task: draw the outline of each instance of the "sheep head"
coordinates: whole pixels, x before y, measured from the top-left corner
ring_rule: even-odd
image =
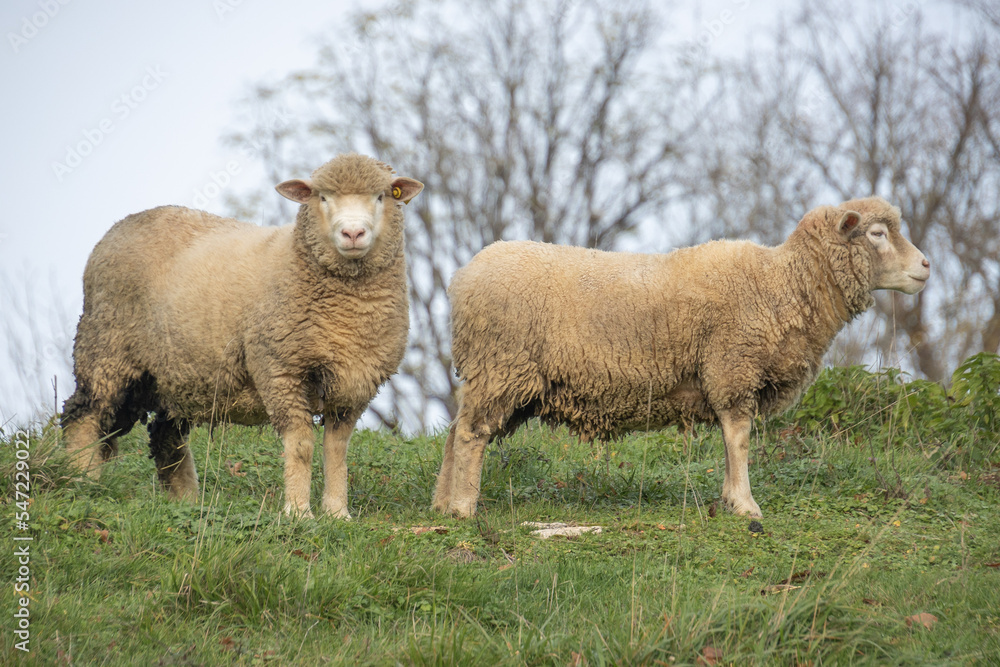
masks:
[[[924,254],[901,234],[901,210],[878,196],[841,203],[840,209],[848,209],[840,221],[841,231],[868,250],[872,258],[872,289],[886,289],[899,291],[908,294],[916,294],[923,289],[930,274],[930,264]],[[858,219],[852,223],[853,218],[847,219],[853,215]]]
[[[872,290],[889,289],[915,294],[923,288],[929,276],[929,261],[900,231],[900,210],[877,196],[845,202],[839,206],[821,206],[807,213],[789,240],[792,245],[805,244],[818,250],[831,272],[831,277],[840,289],[846,310],[843,318],[848,321],[873,305]]]
[[[332,245],[343,258],[353,260],[364,258],[377,246],[387,227],[401,223],[401,216],[397,215],[397,208],[413,199],[424,187],[419,181],[403,177],[393,178],[393,171],[388,165],[365,156],[351,154],[337,157],[316,170],[309,180],[296,179],[285,181],[276,186],[276,190],[285,197],[307,207],[317,227],[313,232],[318,238]]]

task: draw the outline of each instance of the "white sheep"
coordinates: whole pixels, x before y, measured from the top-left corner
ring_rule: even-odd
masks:
[[[114,225],[93,250],[84,272],[84,308],[74,346],[75,393],[65,402],[63,418],[67,448],[82,468],[95,475],[100,462],[117,452],[117,438],[152,411],[149,446],[161,481],[172,497],[195,497],[198,477],[185,439],[192,425],[204,423],[273,424],[285,447],[285,513],[311,516],[309,499],[315,415],[323,416],[324,487],[322,512],[348,519],[346,449],[354,424],[382,384],[396,371],[405,350],[408,331],[408,306],[403,247],[403,206],[423,189],[421,182],[394,176],[390,166],[354,153],[335,158],[315,171],[311,180],[289,180],[276,186],[280,194],[301,204],[295,224],[269,229],[180,207],[162,207],[129,216]]]
[[[872,305],[872,289],[891,289],[913,294],[921,290],[929,276],[929,262],[900,232],[900,210],[877,197],[809,211],[786,242],[772,249],[748,242],[718,241],[661,255],[605,252],[529,242],[497,243],[486,248],[455,274],[450,286],[453,362],[463,383],[459,411],[448,435],[433,502],[434,509],[465,517],[475,513],[485,445],[534,415],[552,423],[566,423],[586,439],[612,437],[624,431],[695,422],[720,422],[724,434],[726,467],[721,499],[735,513],[762,516],[750,488],[747,463],[752,418],[786,410],[815,378],[826,350],[843,325]]]

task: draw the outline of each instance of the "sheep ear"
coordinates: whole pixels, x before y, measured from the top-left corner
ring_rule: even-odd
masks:
[[[423,184],[416,180],[404,177],[400,177],[393,180],[391,184],[391,191],[393,198],[407,204],[423,190]]]
[[[858,212],[852,211],[847,211],[840,219],[836,226],[836,229],[843,237],[848,238],[852,236],[861,220],[861,216]]]
[[[300,203],[306,203],[313,194],[313,190],[310,182],[298,179],[294,179],[279,183],[276,187],[277,192],[288,199]]]

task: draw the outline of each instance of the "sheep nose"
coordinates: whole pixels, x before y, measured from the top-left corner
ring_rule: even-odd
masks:
[[[922,261],[922,266],[929,269],[930,265],[930,263],[928,259],[924,258]]]
[[[359,228],[357,229],[344,229],[340,232],[346,240],[350,241],[352,245],[356,245],[365,235],[365,228]]]

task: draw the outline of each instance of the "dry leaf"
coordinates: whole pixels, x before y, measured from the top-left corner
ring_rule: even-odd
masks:
[[[442,535],[447,534],[450,530],[444,526],[415,526],[408,528],[410,532],[416,535],[419,535],[431,532]]]
[[[94,531],[97,535],[101,543],[108,543],[110,538],[109,537],[109,531],[106,529],[95,529]]]
[[[586,657],[583,654],[573,651],[572,650],[570,662],[568,663],[568,667],[582,667],[588,664]]]
[[[231,636],[225,636],[220,640],[220,644],[224,647],[224,650],[235,650],[235,642]]]
[[[710,666],[715,665],[724,658],[721,649],[710,646],[705,646],[702,651],[696,662],[696,665],[705,666]]]
[[[995,562],[997,563],[990,563],[984,564],[985,567],[996,568],[1000,568],[1000,562]]]
[[[801,588],[802,587],[798,586],[787,584],[775,584],[764,587],[761,591],[761,595],[765,596],[775,594],[782,593]]]
[[[708,508],[708,514],[710,518],[715,518],[717,514],[718,505],[718,501],[714,501]]]
[[[806,580],[811,576],[822,577],[827,574],[823,572],[814,573],[809,569],[794,573],[786,579],[777,583],[782,584],[792,584],[799,583]]]
[[[740,576],[742,578],[747,578],[751,575],[754,570],[755,566],[751,566],[751,567],[744,571]]]
[[[226,460],[226,465],[227,469],[231,475],[239,477],[245,477],[247,473],[245,472],[240,472],[241,467],[242,469],[243,462],[239,461],[234,463],[230,460]]]
[[[882,603],[870,598],[863,598],[863,602],[868,605],[873,606],[881,606]]]
[[[291,553],[296,556],[308,561],[315,561],[318,557],[318,552],[313,552],[309,554],[304,553],[301,549],[294,549]]]
[[[906,626],[911,627],[914,625],[921,625],[927,629],[930,630],[938,620],[937,616],[927,613],[919,613],[905,618]]]

